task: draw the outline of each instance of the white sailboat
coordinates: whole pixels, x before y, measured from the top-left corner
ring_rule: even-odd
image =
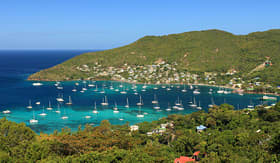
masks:
[[[33,109],[33,119],[29,120],[30,124],[34,124],[39,122],[37,121],[39,120],[35,119],[35,114]]]
[[[25,108],[29,109],[32,109],[31,100],[29,100],[29,105]]]
[[[62,97],[58,97],[55,99],[59,102],[64,102],[63,95],[60,96]]]
[[[143,105],[143,101],[141,95],[139,97],[139,102],[135,105],[139,106]]]
[[[158,102],[156,95],[155,93],[154,95],[154,101],[153,99],[152,104],[157,104]]]
[[[57,110],[55,112],[59,114],[61,113],[60,108],[59,102],[57,105]]]
[[[182,101],[181,99],[180,104],[177,108],[177,110],[184,110],[183,103],[182,105]]]
[[[100,104],[103,106],[108,106],[107,96],[105,96],[102,103]]]
[[[51,107],[51,102],[49,100],[49,106],[45,109],[50,110],[54,109]]]
[[[72,90],[72,92],[77,92],[77,90],[75,86]]]
[[[166,111],[171,111],[172,110],[169,102],[168,103],[168,109],[167,107]]]
[[[98,87],[96,83],[96,88],[92,91],[97,92],[98,91]]]
[[[184,92],[188,92],[187,91],[185,87],[185,85],[184,83],[184,88],[180,91]]]
[[[197,107],[197,106],[196,102],[195,97],[193,103],[188,106],[192,107]]]
[[[64,109],[64,115],[60,118],[64,120],[65,120],[69,118],[66,114],[65,107]]]
[[[119,113],[116,102],[115,103],[115,107],[112,109],[114,109],[113,113]]]
[[[180,106],[180,100],[178,95],[178,98],[176,102],[175,103],[176,106]]]
[[[161,108],[160,107],[157,102],[156,104],[153,108],[157,110]]]
[[[33,86],[40,86],[44,84],[41,83],[32,83]]]
[[[44,110],[44,105],[43,107],[43,112],[38,115],[42,116],[46,116],[47,115]]]
[[[144,116],[141,112],[141,106],[139,106],[139,111],[137,115],[138,118],[143,118]]]
[[[211,108],[215,105],[214,101],[213,96],[211,99],[211,104],[210,104],[207,106]]]
[[[193,92],[193,94],[198,95],[196,94],[200,94],[200,91],[197,89],[196,88]]]
[[[96,105],[96,101],[95,103],[95,106],[93,112],[95,114],[97,114],[98,113]]]
[[[129,101],[127,97],[126,102],[125,108],[129,108]]]
[[[200,110],[203,108],[200,106],[200,100],[198,103],[197,109]]]
[[[69,95],[69,99],[68,103],[65,104],[67,105],[72,105],[71,95],[70,97]]]

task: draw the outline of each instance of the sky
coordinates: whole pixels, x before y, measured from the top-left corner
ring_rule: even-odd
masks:
[[[251,32],[280,28],[280,0],[5,0],[0,0],[0,49],[109,49],[129,44],[146,35],[164,35],[174,33],[179,33],[197,30],[218,29],[227,31],[236,34],[247,34]]]

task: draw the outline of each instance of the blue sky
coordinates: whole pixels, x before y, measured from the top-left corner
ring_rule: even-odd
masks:
[[[280,28],[280,1],[270,0],[211,0],[10,0],[4,1],[0,1],[0,49],[108,49],[128,44],[146,35],[160,35],[185,32],[194,30],[217,29],[225,30],[237,34],[245,34],[256,31],[262,31],[274,28]]]

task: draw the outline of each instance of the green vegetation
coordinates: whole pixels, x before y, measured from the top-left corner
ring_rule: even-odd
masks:
[[[216,30],[208,30],[206,31],[199,31],[189,32],[164,36],[146,36],[129,45],[114,49],[83,54],[51,68],[41,71],[30,76],[28,80],[69,80],[86,79],[91,78],[95,80],[102,79],[112,79],[112,75],[97,75],[95,71],[102,70],[107,71],[108,67],[121,68],[125,69],[129,66],[136,69],[137,66],[152,65],[160,61],[164,61],[175,67],[177,72],[204,73],[204,72],[221,73],[225,73],[232,69],[236,70],[237,76],[249,80],[259,76],[261,82],[265,82],[274,86],[280,85],[280,59],[279,55],[280,49],[280,30],[271,30],[263,32],[257,32],[246,35],[234,35],[227,32]],[[263,66],[266,60],[273,65],[267,64]],[[217,83],[222,84],[226,82],[218,80]],[[120,74],[125,77],[128,74]]]
[[[59,133],[56,131],[50,135],[43,134],[37,135],[29,128],[22,124],[17,124],[4,119],[0,119],[0,158],[1,162],[171,162],[176,158],[180,156],[191,155],[195,151],[199,150],[207,155],[200,162],[280,162],[280,102],[273,107],[268,109],[261,106],[252,110],[234,110],[233,106],[225,104],[211,108],[208,113],[201,111],[186,115],[172,115],[153,122],[146,122],[138,124],[139,129],[131,132],[129,124],[121,125],[112,125],[105,119],[98,127],[85,126],[85,130],[80,130],[73,132],[66,128]],[[161,125],[162,124],[171,123],[162,134],[155,132],[148,137],[147,133],[152,131]],[[198,125],[205,125],[207,129],[199,133],[195,130]]]

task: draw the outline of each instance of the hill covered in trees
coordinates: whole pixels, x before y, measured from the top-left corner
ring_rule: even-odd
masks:
[[[118,68],[127,69],[127,67],[134,67],[134,73],[140,68],[136,66],[154,65],[162,62],[175,67],[177,72],[189,72],[202,73],[206,72],[225,73],[231,70],[235,70],[242,77],[248,79],[259,77],[264,81],[274,85],[280,84],[280,56],[280,30],[271,30],[263,32],[257,32],[246,35],[234,35],[225,31],[215,30],[208,30],[204,31],[196,31],[177,34],[172,34],[164,36],[146,36],[126,46],[109,50],[82,54],[71,59],[63,63],[45,70],[43,70],[30,76],[28,80],[62,80],[93,79],[112,79],[117,70],[110,74],[107,68]],[[261,66],[268,60],[269,66],[265,67]],[[123,78],[127,78],[127,74],[120,74]],[[99,70],[103,70],[98,74],[95,73]],[[166,76],[170,77],[171,72]]]
[[[201,162],[280,162],[280,102],[273,107],[266,110],[262,105],[252,110],[234,110],[233,106],[224,104],[210,108],[208,113],[201,111],[186,115],[171,115],[154,122],[146,122],[138,124],[139,129],[132,132],[128,123],[122,126],[112,125],[106,120],[102,121],[99,127],[86,126],[83,130],[72,132],[66,128],[59,132],[55,132],[49,135],[43,134],[37,135],[29,128],[22,124],[17,124],[4,119],[0,119],[0,161],[3,162],[134,162],[171,162],[180,156],[191,155],[196,151],[200,151],[205,154],[205,157],[201,158]],[[166,131],[161,133],[155,132],[149,135],[147,133],[154,131],[162,124],[173,124],[166,127]],[[196,132],[196,126],[203,125],[208,128],[201,132]]]

